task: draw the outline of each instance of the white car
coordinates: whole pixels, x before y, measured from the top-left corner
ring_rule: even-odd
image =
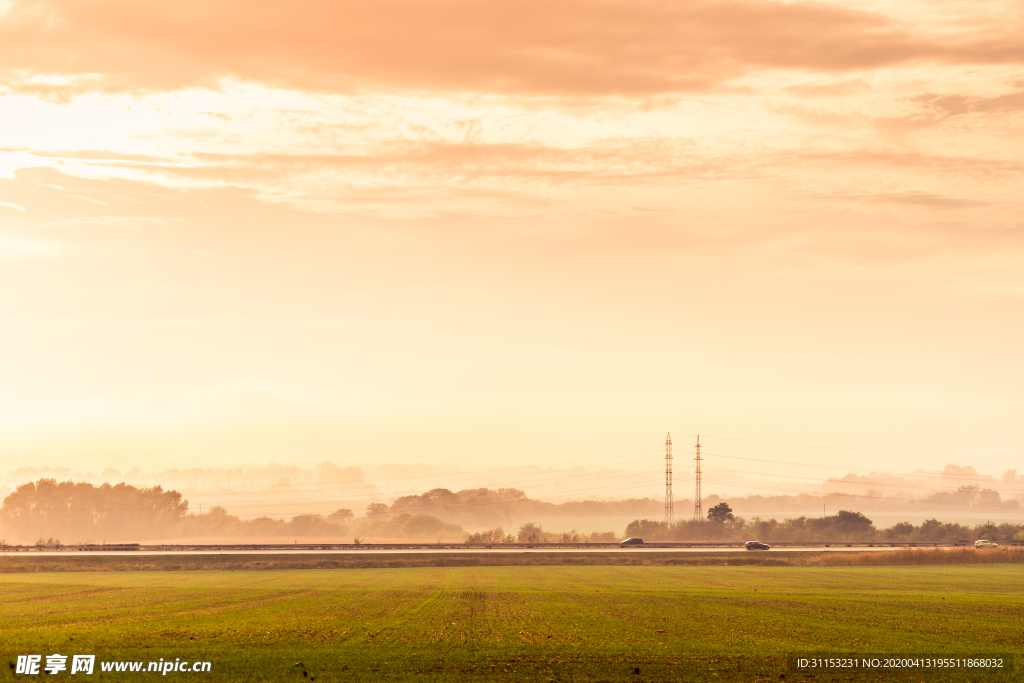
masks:
[[[997,543],[987,540],[977,540],[974,544],[975,548],[989,548],[998,547]]]

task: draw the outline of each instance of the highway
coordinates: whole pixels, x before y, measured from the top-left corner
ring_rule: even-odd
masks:
[[[907,545],[852,544],[779,545],[768,551],[745,551],[741,545],[696,546],[692,545],[650,544],[640,547],[621,548],[616,545],[572,545],[490,546],[389,544],[366,544],[358,546],[325,545],[312,547],[299,545],[287,546],[141,546],[137,549],[106,549],[99,545],[86,550],[71,548],[41,550],[33,547],[9,548],[2,553],[5,557],[102,556],[207,555],[354,555],[381,554],[487,554],[572,553],[731,553],[741,552],[762,555],[781,552],[854,552],[897,550]],[[928,544],[928,547],[943,547],[943,544]]]

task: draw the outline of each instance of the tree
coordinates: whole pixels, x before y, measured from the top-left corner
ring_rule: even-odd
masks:
[[[80,542],[93,538],[131,542],[173,533],[187,512],[188,504],[177,491],[165,491],[159,486],[141,489],[122,483],[97,487],[85,482],[59,481],[45,478],[18,486],[16,490],[5,498],[0,509],[0,523],[8,534],[26,540],[34,536],[58,536]]]
[[[518,534],[518,541],[521,543],[536,543],[544,541],[545,535],[541,527],[531,522],[527,522],[520,527]]]
[[[380,516],[385,515],[390,511],[387,505],[383,503],[370,503],[366,509],[366,516]]]
[[[664,537],[668,530],[667,522],[654,520],[640,519],[629,523],[625,530],[626,537],[646,538],[647,541],[655,540],[659,540]]]
[[[500,526],[494,529],[478,532],[467,536],[466,543],[491,543],[495,544],[502,543],[506,543],[505,539],[511,537],[506,535],[502,527]]]
[[[709,521],[723,524],[734,519],[734,515],[731,508],[728,503],[722,502],[709,509],[707,515],[708,522]]]
[[[354,514],[351,509],[341,508],[329,514],[328,518],[332,523],[339,524],[346,524],[353,518]]]
[[[844,510],[840,510],[834,518],[834,522],[833,526],[841,533],[848,535],[852,534],[858,535],[862,538],[870,538],[874,533],[875,529],[872,521],[860,512]]]
[[[320,535],[321,536],[340,535],[341,527],[326,520],[322,514],[299,514],[292,518],[288,524],[289,535],[308,536]]]
[[[885,536],[887,540],[906,540],[910,538],[915,529],[914,524],[907,522],[900,522],[885,530]]]

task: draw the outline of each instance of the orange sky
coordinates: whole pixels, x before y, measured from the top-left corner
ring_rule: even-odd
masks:
[[[238,1],[1,0],[0,10],[0,454],[10,467],[39,461],[98,467],[143,457],[164,467],[250,462],[367,461],[648,434],[701,432],[754,439],[950,454],[989,473],[1024,464],[1024,210],[1024,5],[1017,0],[820,2],[588,0],[500,3],[475,0]],[[857,466],[897,466],[887,456],[818,454]],[[905,457],[898,467],[933,466],[934,459]]]

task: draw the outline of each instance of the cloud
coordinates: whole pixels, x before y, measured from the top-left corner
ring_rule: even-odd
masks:
[[[1024,62],[1024,49],[1016,17],[1004,16],[1001,24],[930,35],[884,15],[820,3],[735,0],[672,2],[661,0],[522,0],[516,3],[494,3],[471,0],[297,0],[287,3],[246,0],[181,0],[171,3],[140,3],[133,0],[21,0],[0,23],[0,62],[6,66],[6,82],[12,89],[61,94],[89,91],[160,90],[217,84],[220,78],[231,77],[293,88],[338,91],[399,89],[490,92],[567,97],[618,95],[641,96],[706,90],[755,69],[800,69],[818,72],[842,72],[884,67],[915,60],[978,64]]]
[[[947,196],[923,192],[891,192],[889,193],[878,193],[865,196],[864,199],[887,203],[904,204],[936,209],[952,209],[969,208],[987,205],[989,202]]]
[[[1019,91],[991,97],[962,94],[943,94],[925,93],[908,99],[919,109],[913,115],[901,117],[881,117],[875,120],[876,127],[885,132],[907,133],[934,126],[948,119],[969,114],[994,114],[1024,111],[1024,91]]]
[[[949,154],[933,153],[918,150],[891,147],[856,150],[844,152],[814,151],[799,152],[791,158],[790,162],[798,161],[801,169],[814,173],[824,170],[841,168],[864,169],[874,174],[903,173],[910,171],[920,177],[926,174],[945,180],[962,180],[967,177],[976,180],[1011,180],[1016,182],[1024,170],[1024,163],[1013,159],[998,159]]]
[[[586,214],[596,201],[604,210],[634,215],[633,205],[646,207],[642,213],[731,214],[764,201],[796,214],[811,210],[813,197],[857,202],[953,209],[992,209],[994,216],[1013,211],[1017,202],[1003,195],[1018,183],[1024,165],[1015,160],[939,154],[887,146],[859,150],[763,149],[753,155],[734,150],[707,150],[687,139],[635,139],[596,141],[584,147],[563,148],[537,143],[458,143],[406,140],[380,143],[357,153],[312,154],[191,152],[143,162],[102,159],[103,169],[122,171],[141,179],[78,178],[47,167],[21,169],[13,180],[0,180],[0,201],[19,204],[30,216],[133,221],[145,226],[147,218],[204,219],[227,212],[242,221],[271,212],[297,209],[303,216],[423,217],[451,211],[510,217],[537,214]],[[710,198],[727,196],[741,186],[748,188],[722,206]]]
[[[713,159],[701,155],[691,139],[629,138],[592,141],[583,147],[557,147],[534,142],[499,143],[398,140],[380,142],[357,153],[184,152],[162,158],[153,156],[87,151],[81,153],[26,151],[37,157],[101,162],[101,167],[143,172],[148,180],[165,178],[187,179],[205,185],[240,185],[254,188],[289,177],[341,172],[350,181],[358,176],[360,184],[382,184],[393,187],[410,183],[431,182],[465,183],[477,180],[508,179],[551,183],[581,182],[595,184],[627,180],[641,183],[679,177],[714,177],[727,165],[735,172],[753,165],[741,155],[717,154]],[[22,180],[37,188],[56,181],[58,171],[37,167],[18,171]],[[74,194],[78,201],[97,202],[86,181]],[[159,195],[141,197],[148,203],[164,201]],[[119,199],[134,195],[132,190]]]
[[[924,94],[911,99],[932,109],[941,117],[954,116],[972,112],[1016,111],[1024,110],[1024,90],[993,97],[982,97],[956,94],[950,95],[942,95]]]
[[[237,221],[282,219],[294,215],[282,207],[260,201],[254,191],[232,187],[178,190],[136,180],[79,178],[48,167],[20,168],[11,179],[0,178],[0,204],[16,203],[21,209],[18,215],[31,219],[45,219],[49,220],[102,218],[105,226],[122,225],[117,219],[129,219],[132,225],[146,225],[153,219],[169,219],[189,221],[205,220],[230,215]],[[304,214],[308,222],[314,218]]]
[[[34,156],[43,158],[76,159],[91,161],[102,161],[113,160],[147,162],[159,162],[159,158],[148,155],[122,153],[104,150],[66,150],[46,151],[26,149],[0,148],[0,152],[26,152]]]
[[[814,97],[830,97],[864,91],[871,87],[861,78],[849,78],[837,80],[830,79],[825,81],[799,84],[786,87],[787,91],[797,96]]]
[[[463,143],[408,141],[394,141],[381,144],[363,154],[232,154],[198,153],[190,155],[197,163],[163,167],[170,172],[195,177],[256,180],[289,173],[322,170],[364,171],[382,179],[394,180],[396,175],[468,180],[491,178],[513,178],[554,182],[579,181],[594,183],[625,180],[644,181],[687,174],[695,177],[710,175],[723,163],[721,159],[712,161],[699,157],[690,140],[628,139],[599,141],[581,148],[562,148],[536,143]]]

